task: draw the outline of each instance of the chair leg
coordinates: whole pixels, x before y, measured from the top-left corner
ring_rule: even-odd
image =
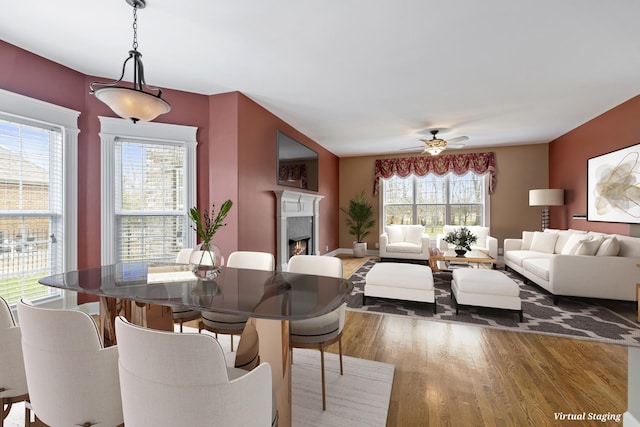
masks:
[[[31,425],[31,410],[30,403],[29,401],[25,401],[24,407],[25,411],[25,427],[30,427]]]
[[[341,335],[338,341],[339,351],[340,370],[340,375],[343,375],[343,365],[342,352]]]
[[[0,402],[2,405],[2,411],[0,419],[0,427],[3,427],[5,418],[8,416],[12,406],[12,402],[9,397],[8,399],[2,398],[1,397]],[[1,390],[4,391],[4,388]]]
[[[183,331],[183,322],[184,321],[180,320],[180,333],[184,332]]]
[[[324,352],[324,348],[322,342],[319,346],[321,357],[321,372],[322,394],[322,401],[323,411],[326,410],[325,384],[325,373]]]
[[[234,335],[232,333],[230,336],[231,350],[232,353],[234,350],[234,344],[233,339]]]

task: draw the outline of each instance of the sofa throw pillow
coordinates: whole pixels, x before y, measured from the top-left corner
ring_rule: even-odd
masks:
[[[523,231],[522,234],[522,240],[521,249],[524,250],[530,250],[531,246],[531,244],[534,234],[534,232],[527,231]]]
[[[566,230],[559,230],[558,232],[557,230],[558,238],[555,245],[554,252],[554,253],[559,254],[563,251],[562,250],[568,241],[570,237],[574,234],[572,231]]]
[[[424,227],[420,225],[410,225],[404,227],[404,240],[407,242],[412,243],[417,245],[421,245],[422,241],[422,237],[424,233]]]
[[[388,244],[403,242],[404,238],[403,233],[399,226],[397,226],[389,225],[385,227],[385,230],[388,236]]]
[[[530,250],[538,252],[547,253],[554,253],[555,244],[558,237],[557,233],[534,232]]]
[[[572,233],[572,234],[567,241],[563,247],[560,253],[564,255],[571,255],[575,254],[575,250],[582,240],[586,240],[588,239],[585,233]]]
[[[618,256],[620,248],[620,244],[618,240],[615,236],[611,236],[604,239],[597,251],[595,256]]]
[[[575,255],[587,255],[591,256],[595,255],[600,246],[604,240],[602,236],[589,236],[581,241],[577,246],[575,250]]]

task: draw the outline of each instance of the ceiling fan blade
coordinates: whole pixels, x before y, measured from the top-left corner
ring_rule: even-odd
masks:
[[[424,145],[420,145],[422,146],[418,146],[403,148],[401,148],[400,151],[404,151],[415,150],[424,148]]]
[[[460,136],[458,137],[453,138],[445,140],[449,143],[455,143],[464,141],[469,140],[469,137],[467,136]]]
[[[450,149],[460,149],[466,146],[464,145],[466,144],[447,144],[447,148]]]

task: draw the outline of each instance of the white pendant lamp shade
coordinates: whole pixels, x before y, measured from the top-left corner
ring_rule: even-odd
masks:
[[[170,106],[165,100],[149,93],[125,87],[104,87],[95,90],[94,94],[98,99],[106,104],[119,116],[134,121],[149,121],[153,120],[160,115],[170,111]]]

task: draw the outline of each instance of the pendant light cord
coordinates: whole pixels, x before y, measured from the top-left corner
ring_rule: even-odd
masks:
[[[137,4],[134,3],[133,8],[133,16],[134,20],[132,25],[133,29],[133,50],[137,50],[138,45],[137,34]]]

